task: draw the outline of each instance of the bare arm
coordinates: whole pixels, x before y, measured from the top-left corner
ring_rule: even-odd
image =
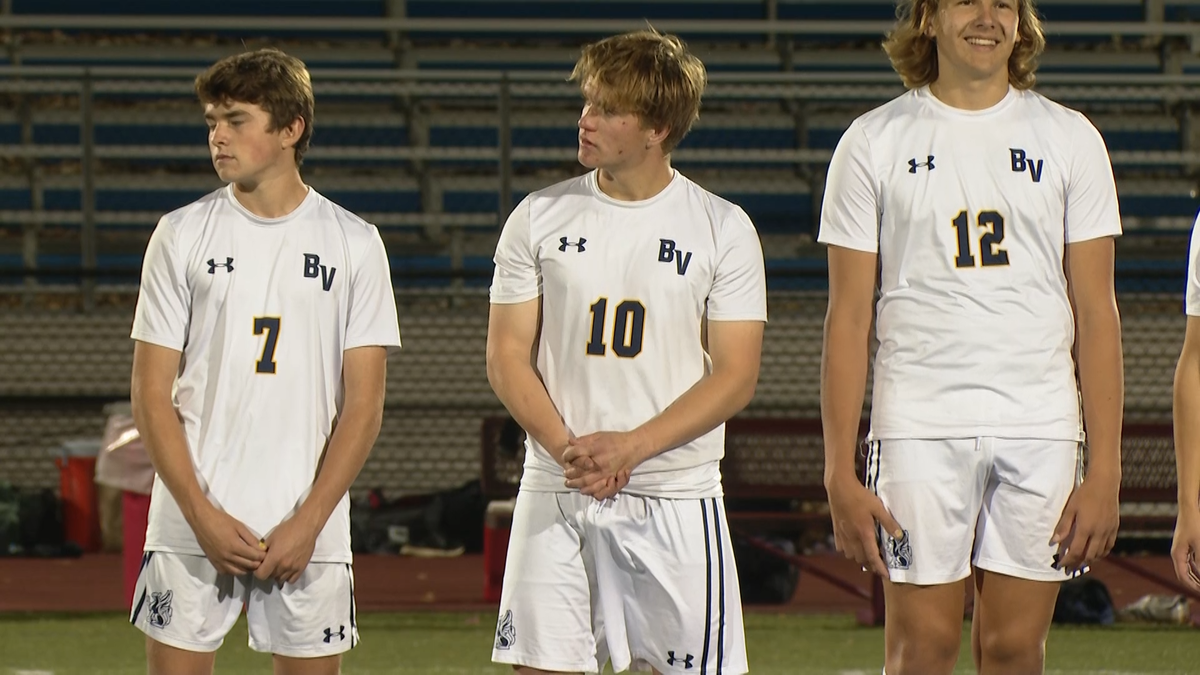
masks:
[[[568,443],[569,431],[551,399],[535,367],[538,338],[541,320],[541,297],[517,304],[492,304],[490,309],[486,353],[487,373],[489,382],[498,397],[518,424],[544,448],[549,452],[556,462],[562,465],[562,454]]]
[[[1114,290],[1114,243],[1112,238],[1105,237],[1067,245],[1066,268],[1076,324],[1076,349],[1084,417],[1089,449],[1088,476],[1103,478],[1113,490],[1119,488],[1121,474],[1120,451],[1124,388],[1120,322]]]
[[[212,507],[203,492],[196,477],[181,421],[172,402],[172,388],[179,369],[181,352],[146,342],[135,340],[131,387],[131,399],[134,421],[159,479],[164,483],[177,503],[187,522],[195,528],[198,513]]]
[[[1188,315],[1183,347],[1175,370],[1173,396],[1173,419],[1177,474],[1178,502],[1180,518],[1188,517],[1200,519],[1200,426],[1200,317]]]
[[[1065,267],[1076,326],[1076,354],[1088,447],[1087,476],[1069,499],[1051,539],[1051,544],[1058,544],[1057,565],[1070,570],[1081,569],[1107,554],[1114,545],[1119,524],[1119,494],[1121,479],[1121,429],[1123,410],[1123,364],[1120,322],[1114,291],[1114,242],[1110,236],[1066,245]]]
[[[135,341],[131,386],[131,398],[134,420],[159,479],[165,484],[194,533],[201,548],[218,571],[228,574],[243,574],[257,569],[264,556],[259,546],[257,537],[243,524],[213,506],[199,485],[181,422],[173,405],[171,392],[179,367],[181,355],[179,351],[140,341]]]
[[[707,328],[708,348],[712,363],[712,371],[700,379],[661,413],[639,426],[635,431],[641,438],[639,463],[673,448],[683,445],[709,432],[742,410],[753,398],[759,375],[764,327],[762,321],[710,321]]]
[[[259,579],[274,578],[295,584],[311,560],[317,539],[331,514],[351,487],[361,470],[380,431],[386,384],[387,349],[381,346],[365,346],[346,350],[343,355],[342,375],[345,394],[333,431],[319,465],[311,491],[293,515],[279,524],[266,537],[267,556],[255,573]]]
[[[876,276],[877,254],[830,246],[828,250],[829,284],[829,302],[824,327],[821,372],[821,409],[825,454],[825,482],[827,489],[832,482],[840,480],[857,481],[854,461],[862,415],[869,356],[869,342],[873,313],[873,301]]]
[[[304,521],[319,532],[323,528],[330,515],[357,478],[378,436],[381,427],[386,385],[387,348],[379,346],[364,346],[345,351],[343,357],[344,401],[318,471],[312,490],[294,517]]]
[[[855,472],[855,454],[861,421],[869,354],[869,344],[878,255],[831,245],[828,250],[829,282],[829,301],[824,328],[821,376],[821,405],[825,460],[824,482],[829,501],[836,548],[849,558],[884,578],[888,578],[888,569],[883,561],[876,535],[876,522],[895,538],[902,536],[902,529],[878,497],[863,486]]]

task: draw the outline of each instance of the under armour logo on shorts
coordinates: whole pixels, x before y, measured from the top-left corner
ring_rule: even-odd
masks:
[[[885,561],[888,567],[894,569],[909,569],[912,563],[913,555],[910,540],[910,536],[908,530],[903,530],[902,537],[898,539],[884,534],[884,547]]]
[[[496,632],[495,649],[502,650],[510,649],[515,643],[515,629],[513,623],[513,616],[511,610],[507,610],[498,621]]]

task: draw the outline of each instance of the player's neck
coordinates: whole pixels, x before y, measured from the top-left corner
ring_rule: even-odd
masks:
[[[264,177],[254,183],[246,183],[234,182],[233,187],[233,195],[242,206],[255,215],[270,219],[286,216],[296,209],[307,198],[308,188],[304,183],[298,171],[293,168],[271,176]]]
[[[673,177],[673,173],[668,157],[660,160],[648,161],[638,166],[615,170],[602,168],[598,170],[597,182],[600,190],[613,199],[621,201],[639,201],[651,198],[658,194],[669,185]]]
[[[1010,89],[1006,71],[999,76],[986,79],[973,79],[948,73],[941,73],[937,80],[929,85],[930,91],[937,99],[951,107],[968,111],[986,110],[1002,101]]]

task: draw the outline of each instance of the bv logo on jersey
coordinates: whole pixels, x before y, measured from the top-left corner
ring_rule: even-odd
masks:
[[[323,290],[329,292],[331,289],[337,268],[329,267],[320,264],[320,260],[319,255],[304,253],[304,278],[320,278],[322,283]]]
[[[936,167],[934,163],[935,156],[931,154],[927,156],[927,160],[923,162],[918,162],[916,158],[910,159],[908,163],[909,167],[909,174],[915,174],[918,172],[918,168],[924,168],[930,171],[934,170]]]
[[[227,273],[234,271],[233,263],[235,258],[227,257],[225,263],[217,263],[215,258],[207,260],[209,274],[213,275],[218,267],[225,269]]]
[[[1028,170],[1034,182],[1039,184],[1042,174],[1044,160],[1039,159],[1027,158],[1026,150],[1020,149],[1010,149],[1011,168],[1013,172],[1020,173]]]
[[[559,252],[565,252],[568,247],[575,247],[577,253],[581,253],[586,251],[585,244],[587,243],[587,239],[581,236],[577,241],[573,242],[569,241],[567,236],[560,237]]]
[[[692,257],[692,252],[685,252],[677,250],[677,246],[675,240],[665,239],[660,239],[660,248],[658,256],[658,261],[662,263],[675,263],[677,274],[681,276],[685,274]]]
[[[500,650],[507,650],[512,648],[515,643],[515,630],[513,622],[512,610],[507,610],[498,621],[496,632],[495,649]]]
[[[151,597],[149,611],[148,622],[150,626],[161,629],[169,625],[171,621],[173,612],[172,607],[173,591],[168,591],[164,592],[152,592]]]

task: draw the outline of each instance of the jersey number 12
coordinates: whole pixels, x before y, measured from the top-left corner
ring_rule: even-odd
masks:
[[[1009,265],[1008,251],[998,248],[1005,235],[1005,220],[997,211],[981,211],[977,217],[977,226],[983,230],[979,240],[980,264],[984,267]],[[963,210],[951,221],[956,231],[957,247],[957,256],[953,259],[957,268],[976,267],[976,261],[971,252],[971,236],[968,212]]]

